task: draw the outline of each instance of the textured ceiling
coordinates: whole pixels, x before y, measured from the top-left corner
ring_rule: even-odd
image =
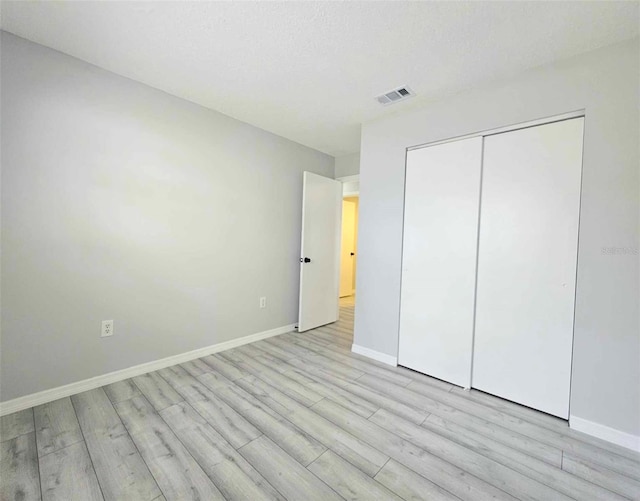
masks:
[[[2,29],[226,114],[298,142],[336,156],[359,150],[360,124],[389,113],[410,109],[428,101],[534,67],[639,35],[639,2],[199,2],[70,2],[2,1]],[[376,103],[374,96],[402,85],[409,85],[419,96],[386,108]]]

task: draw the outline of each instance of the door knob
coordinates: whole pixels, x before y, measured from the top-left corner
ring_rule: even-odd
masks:
[[[352,256],[356,255],[352,252],[349,254]]]
[[[311,261],[311,259],[307,257],[303,257],[305,258],[300,258],[300,262],[306,263],[310,263]]]

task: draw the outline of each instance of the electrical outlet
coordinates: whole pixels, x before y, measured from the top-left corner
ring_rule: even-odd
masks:
[[[104,320],[102,322],[101,337],[106,337],[111,336],[113,335],[114,325],[114,321],[112,320]]]
[[[262,309],[266,308],[266,297],[260,297],[259,302],[259,307]]]

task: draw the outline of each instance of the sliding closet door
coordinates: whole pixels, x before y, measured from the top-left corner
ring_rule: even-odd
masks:
[[[479,137],[409,151],[407,155],[399,351],[399,364],[464,387],[470,387],[474,296],[482,143]]]
[[[583,119],[579,118],[486,137],[484,147],[483,179],[478,264],[478,273],[473,371],[473,387],[563,418],[568,418],[572,348],[582,154]]]

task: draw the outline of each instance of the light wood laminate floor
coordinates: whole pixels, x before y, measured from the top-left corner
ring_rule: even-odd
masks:
[[[1,421],[1,500],[250,500],[468,500],[509,499],[540,500],[601,500],[640,499],[640,455],[631,451],[571,430],[564,421],[477,391],[466,392],[447,383],[401,368],[390,367],[351,353],[353,301],[343,300],[339,322],[304,333],[289,333],[117,383],[3,417]]]

